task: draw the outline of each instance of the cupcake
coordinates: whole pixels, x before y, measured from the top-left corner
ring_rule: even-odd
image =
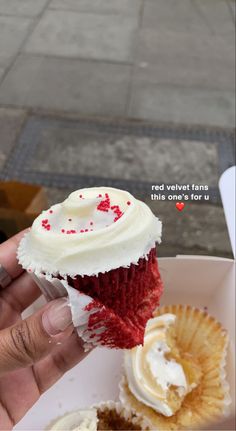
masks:
[[[138,418],[134,412],[125,408],[120,403],[109,401],[100,404],[97,406],[89,410],[78,410],[67,414],[53,421],[46,429],[48,431],[84,431],[117,430],[132,430],[143,431],[147,429],[147,425],[143,419]]]
[[[156,218],[147,205],[136,199],[128,192],[112,188],[101,187],[75,191],[63,202],[52,206],[49,210],[43,212],[34,222],[31,229],[23,238],[18,248],[18,258],[23,267],[33,276],[48,300],[68,295],[70,300],[73,322],[79,334],[88,346],[102,345],[112,348],[130,348],[143,343],[145,325],[159,301],[163,288],[158,268],[155,243],[161,240],[161,222]]]
[[[148,423],[149,429],[172,430],[193,429],[206,426],[220,419],[227,413],[230,402],[229,387],[225,379],[225,362],[228,339],[226,331],[222,327],[220,323],[206,313],[190,306],[175,305],[161,307],[148,322],[145,333],[144,345],[136,347],[126,352],[124,362],[125,374],[120,385],[120,401],[126,406],[135,410],[138,416],[143,417]]]
[[[61,417],[53,421],[46,429],[46,431],[97,431],[98,420],[97,413],[96,409],[88,409],[86,410],[79,410],[68,413]]]

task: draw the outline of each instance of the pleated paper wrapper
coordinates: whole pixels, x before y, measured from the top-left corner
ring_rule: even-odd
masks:
[[[79,336],[84,340],[86,349],[100,345],[112,348],[130,348],[143,343],[145,328],[147,320],[152,317],[153,312],[159,302],[163,287],[158,267],[155,249],[151,249],[147,256],[140,258],[137,265],[131,263],[130,268],[118,268],[105,273],[100,273],[96,276],[88,276],[64,277],[42,273],[29,272],[38,285],[48,301],[68,295],[72,313],[73,323],[77,330]]]
[[[175,330],[176,328],[176,342],[181,351],[191,355],[200,365],[202,373],[202,377],[199,385],[186,396],[179,410],[172,417],[166,417],[137,400],[130,390],[126,376],[123,377],[120,386],[120,400],[123,405],[133,409],[146,420],[151,430],[167,430],[196,429],[202,426],[206,426],[228,415],[230,402],[229,386],[226,380],[226,374],[225,370],[228,339],[227,333],[223,328],[219,322],[205,312],[193,307],[182,305],[171,305],[162,307],[154,313],[155,317],[166,313],[170,313],[176,315]]]

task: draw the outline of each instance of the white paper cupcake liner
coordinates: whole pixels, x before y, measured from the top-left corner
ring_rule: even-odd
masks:
[[[152,424],[148,417],[143,417],[137,410],[133,409],[131,405],[130,406],[129,397],[128,399],[124,386],[125,388],[125,378],[123,375],[119,384],[119,398],[120,404],[124,409],[124,405],[128,411],[132,411],[139,419],[143,421],[146,427],[145,429],[149,429],[148,430],[152,429]]]
[[[51,275],[37,274],[29,272],[30,275],[39,287],[48,302],[49,301],[62,297],[68,296],[69,300],[69,305],[71,308],[72,320],[79,336],[84,342],[84,350],[87,351],[96,346],[100,346],[98,335],[102,333],[105,329],[105,325],[96,330],[91,331],[88,327],[89,316],[99,310],[94,307],[91,312],[85,309],[89,304],[93,302],[93,298],[78,291],[70,286],[69,285],[66,280],[53,277]]]
[[[177,339],[186,340],[186,345],[195,346],[195,354],[202,353],[201,360],[202,366],[206,366],[204,373],[204,380],[208,375],[206,386],[209,390],[202,395],[199,395],[199,405],[196,411],[196,404],[198,399],[198,395],[193,398],[173,416],[173,422],[171,417],[166,418],[149,407],[137,400],[128,387],[128,383],[124,369],[124,374],[119,385],[119,400],[125,407],[134,409],[137,415],[139,414],[146,419],[150,430],[156,430],[158,427],[167,430],[190,429],[199,429],[199,426],[205,426],[230,414],[230,410],[231,398],[229,392],[229,385],[226,379],[226,359],[228,347],[228,335],[221,325],[212,317],[193,307],[178,305],[168,306],[163,306],[154,313],[154,316],[169,313],[176,314],[181,319],[176,335]],[[192,422],[187,425],[187,413]],[[211,367],[205,363],[206,360],[211,361]],[[212,350],[208,350],[208,346],[212,346]],[[186,426],[181,425],[183,419]],[[211,343],[207,338],[211,336]],[[201,326],[201,332],[198,331]]]

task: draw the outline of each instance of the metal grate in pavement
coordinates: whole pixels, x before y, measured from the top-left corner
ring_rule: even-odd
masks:
[[[28,119],[16,145],[9,157],[0,176],[2,180],[13,179],[19,179],[22,181],[40,184],[48,187],[65,188],[79,188],[97,185],[104,185],[126,189],[133,193],[141,194],[151,191],[151,185],[155,182],[117,178],[107,178],[88,175],[76,175],[63,173],[45,172],[41,172],[33,167],[33,163],[34,157],[41,142],[43,131],[51,128],[64,129],[71,128],[92,133],[96,135],[106,134],[121,137],[125,135],[130,136],[155,138],[159,138],[171,140],[183,140],[204,142],[217,144],[218,158],[218,172],[219,176],[226,169],[234,164],[234,136],[231,130],[218,129],[214,128],[166,125],[165,124],[157,125],[151,123],[103,120],[81,119],[65,119],[31,115]],[[210,187],[209,193],[211,203],[219,203],[220,199],[217,184]]]

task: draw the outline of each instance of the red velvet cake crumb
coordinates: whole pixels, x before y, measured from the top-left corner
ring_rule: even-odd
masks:
[[[159,304],[159,300],[163,290],[163,286],[158,268],[156,254],[156,250],[152,249],[149,254],[147,259],[141,257],[137,265],[132,264],[129,268],[119,268],[105,273],[101,273],[97,276],[77,276],[73,279],[68,276],[68,283],[79,291],[92,297],[94,301],[87,306],[87,310],[97,310],[89,316],[88,328],[97,340],[96,330],[102,327],[106,328],[99,336],[99,343],[108,347],[115,348],[132,348],[139,344],[143,344],[145,327],[148,319],[150,319],[154,310]]]

